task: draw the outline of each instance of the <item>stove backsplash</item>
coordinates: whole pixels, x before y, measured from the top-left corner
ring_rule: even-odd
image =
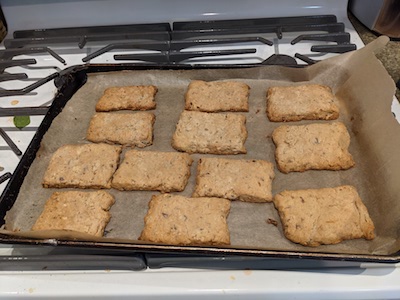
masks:
[[[45,0],[41,1],[33,0],[0,0],[1,5],[8,27],[8,32],[11,33],[16,30],[71,27],[95,26],[150,23],[204,20],[233,19],[260,18],[331,14],[338,16],[338,22],[347,22],[347,0],[338,0],[334,1],[324,0],[282,0],[278,1],[268,0],[225,0],[221,1],[209,0],[200,1],[194,0],[168,0],[164,1],[156,0],[116,0],[112,1],[100,0],[84,0],[80,1],[72,0]]]

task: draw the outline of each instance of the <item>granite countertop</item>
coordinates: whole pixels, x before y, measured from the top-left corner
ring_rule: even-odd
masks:
[[[391,40],[382,51],[377,54],[377,57],[382,63],[387,70],[390,75],[396,83],[400,80],[400,40],[394,41],[392,38]],[[367,44],[379,37],[379,34],[375,33],[365,26],[349,12],[349,18],[354,27],[359,34],[364,44]],[[400,101],[400,91],[398,88],[396,91],[396,96]]]

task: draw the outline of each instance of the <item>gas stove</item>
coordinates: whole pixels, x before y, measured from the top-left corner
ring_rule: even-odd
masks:
[[[249,65],[264,64],[303,67],[333,56],[364,47],[363,43],[347,18],[347,0],[335,1],[260,1],[190,1],[176,0],[160,3],[153,1],[51,1],[20,1],[0,0],[8,29],[6,37],[0,45],[0,169],[0,193],[4,190],[8,182],[58,91],[58,79],[74,66],[88,64],[193,65]],[[74,297],[85,298],[187,298],[220,297],[288,299],[295,297],[302,299],[395,299],[399,297],[400,265],[329,261],[262,259],[251,261],[242,257],[207,256],[181,257],[149,255],[120,255],[114,252],[90,251],[53,246],[41,247],[3,244],[0,249],[1,288],[0,297],[10,298],[45,297],[69,299]],[[392,110],[400,118],[398,101],[394,98]]]

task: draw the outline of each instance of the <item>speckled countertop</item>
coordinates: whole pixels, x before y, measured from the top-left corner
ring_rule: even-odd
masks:
[[[391,40],[382,51],[377,54],[377,58],[381,61],[394,81],[397,82],[400,80],[400,41],[395,41]],[[359,34],[363,42],[367,44],[371,42],[376,39],[379,35],[366,27],[357,19],[349,12],[349,18],[355,28]],[[400,101],[400,91],[398,88],[396,91],[396,96]]]

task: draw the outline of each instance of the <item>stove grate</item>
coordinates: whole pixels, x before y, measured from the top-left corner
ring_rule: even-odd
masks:
[[[14,89],[8,90],[6,89],[0,90],[0,97],[13,96],[24,95],[29,93],[46,83],[54,79],[59,76],[59,72],[56,72],[39,80],[23,88],[19,89]],[[1,63],[0,61],[0,65],[1,67]]]
[[[12,140],[5,131],[1,128],[0,129],[0,135],[4,140],[10,148],[17,156],[21,156],[22,154],[22,152],[18,147]]]
[[[311,41],[325,41],[337,43],[332,45],[315,45],[309,50],[316,52],[340,53],[355,50],[356,46],[350,43],[350,35],[346,33],[344,24],[337,22],[336,16],[331,15],[249,19],[239,20],[196,21],[190,22],[173,22],[172,29],[168,23],[89,27],[31,30],[18,31],[14,33],[14,39],[7,39],[3,42],[6,48],[16,52],[15,48],[23,48],[34,45],[50,45],[70,43],[77,44],[81,50],[89,42],[96,42],[125,41],[111,43],[85,56],[82,61],[87,62],[96,57],[113,50],[139,49],[144,50],[159,51],[159,53],[148,55],[137,55],[117,56],[119,60],[123,58],[127,60],[143,60],[154,63],[174,63],[181,62],[181,60],[168,60],[171,58],[175,59],[180,56],[177,52],[193,46],[228,44],[257,41],[270,46],[274,45],[272,41],[262,36],[263,34],[274,33],[279,40],[288,32],[314,32],[314,34],[301,34],[291,41],[292,46],[304,40]],[[192,56],[186,54],[181,56],[190,58],[198,57],[201,52],[195,51]],[[205,56],[210,57],[210,51],[204,51]],[[223,55],[229,55],[228,51]],[[56,57],[56,53],[51,54]]]
[[[10,67],[19,66],[30,65],[35,64],[38,62],[34,59],[21,59],[17,60],[0,60],[0,71],[1,73],[5,71],[4,70]]]
[[[40,106],[38,107],[22,107],[2,108],[0,110],[0,117],[19,116],[26,116],[41,115],[45,115],[50,107],[48,106]]]
[[[47,52],[49,54],[57,60],[65,65],[66,61],[54,51],[47,47],[29,47],[25,48],[18,48],[12,49],[0,50],[0,60],[11,60],[13,57],[21,55],[32,54]]]
[[[4,182],[12,177],[12,174],[10,172],[6,172],[6,173],[0,176],[0,184]]]
[[[0,74],[0,82],[6,81],[19,80],[23,80],[28,78],[28,75],[25,73],[18,73],[10,74],[6,73],[4,74]]]

